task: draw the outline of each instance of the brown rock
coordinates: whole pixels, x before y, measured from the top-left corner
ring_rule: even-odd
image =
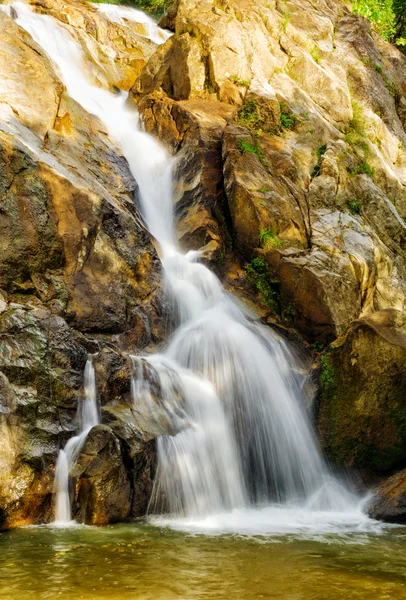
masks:
[[[71,476],[77,479],[75,490],[73,515],[76,520],[90,524],[99,525],[125,520],[129,515],[131,504],[131,488],[129,479],[123,463],[119,441],[114,435],[109,427],[102,425],[98,425],[91,430],[85,442]]]
[[[374,495],[368,506],[368,512],[371,517],[377,519],[393,523],[406,523],[406,470],[403,470],[390,477],[374,491]]]
[[[402,464],[406,458],[405,396],[406,384],[406,327],[403,313],[393,310],[385,310],[370,315],[354,322],[345,334],[332,344],[330,352],[322,357],[321,392],[319,419],[319,429],[323,446],[332,460],[341,466],[371,469],[381,473]]]

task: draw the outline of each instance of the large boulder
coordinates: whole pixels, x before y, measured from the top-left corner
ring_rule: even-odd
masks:
[[[402,470],[389,478],[382,484],[374,490],[374,495],[368,506],[369,515],[373,518],[382,520],[387,522],[398,523],[406,523],[406,470]]]
[[[322,356],[321,389],[318,423],[322,445],[333,462],[340,467],[353,467],[383,473],[398,466],[403,466],[406,460],[406,323],[404,313],[391,309],[370,314],[354,322],[344,335],[330,345],[329,352]]]

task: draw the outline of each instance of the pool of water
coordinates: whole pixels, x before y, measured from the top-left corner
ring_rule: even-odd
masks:
[[[0,534],[0,599],[9,600],[41,599],[130,600],[206,600],[210,599],[245,600],[273,599],[286,600],[361,600],[406,599],[406,528],[395,528],[378,533],[372,532],[333,534],[291,534],[261,536],[221,535],[212,536],[188,533],[141,523],[96,528],[82,527],[69,529],[25,528]]]

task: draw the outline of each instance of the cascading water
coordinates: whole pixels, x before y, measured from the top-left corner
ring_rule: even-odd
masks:
[[[143,359],[158,379],[167,419],[172,422],[177,435],[161,437],[158,442],[158,469],[150,508],[151,512],[168,511],[174,523],[190,526],[257,531],[291,530],[306,527],[356,527],[365,521],[358,500],[335,481],[322,458],[301,399],[303,378],[295,372],[295,360],[286,344],[268,329],[253,323],[223,290],[216,276],[197,261],[198,253],[180,254],[175,241],[171,194],[171,159],[159,143],[140,129],[138,114],[126,105],[126,93],[115,95],[88,82],[81,48],[66,29],[51,17],[34,13],[24,4],[14,3],[18,21],[45,50],[56,65],[70,95],[86,109],[100,118],[119,145],[139,186],[142,213],[150,232],[158,242],[165,275],[176,304],[180,323],[170,342],[165,354]],[[132,388],[135,403],[148,402],[151,410],[156,406],[148,378],[135,359],[136,368]],[[114,18],[127,17],[129,9],[114,8]],[[66,456],[60,470],[67,470],[71,458]],[[67,501],[61,494],[60,505],[66,507]],[[157,420],[163,415],[157,411]]]
[[[72,522],[71,511],[71,504],[69,490],[69,473],[76,461],[88,434],[92,428],[100,423],[97,402],[95,375],[92,359],[88,359],[86,363],[84,374],[84,397],[79,406],[78,414],[79,428],[79,434],[69,439],[64,448],[60,450],[56,466],[54,486],[55,500],[55,520],[54,525],[65,526]]]

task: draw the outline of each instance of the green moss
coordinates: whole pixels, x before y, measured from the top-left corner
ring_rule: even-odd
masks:
[[[259,237],[259,244],[261,248],[267,249],[271,249],[275,248],[282,247],[286,242],[278,237],[273,230],[269,229],[264,229],[266,230],[261,231]]]
[[[265,159],[265,158],[262,152],[260,144],[258,142],[254,145],[248,142],[247,140],[242,139],[238,141],[238,146],[239,150],[243,153],[250,153],[256,155],[262,163]]]
[[[320,382],[324,391],[328,390],[330,391],[334,389],[336,384],[335,383],[335,373],[331,358],[328,353],[322,355],[320,359],[321,361],[321,369]]]
[[[269,278],[267,266],[263,259],[259,258],[253,258],[247,265],[245,269],[248,281],[251,283],[258,293],[262,301],[269,310],[274,314],[280,314],[280,306],[279,281]]]
[[[351,200],[351,199],[347,201],[347,205],[352,215],[358,214],[361,212],[362,206],[362,201],[360,200]]]
[[[232,76],[230,79],[232,82],[239,86],[240,86],[248,88],[250,87],[250,81],[239,78],[241,77],[236,76]]]

